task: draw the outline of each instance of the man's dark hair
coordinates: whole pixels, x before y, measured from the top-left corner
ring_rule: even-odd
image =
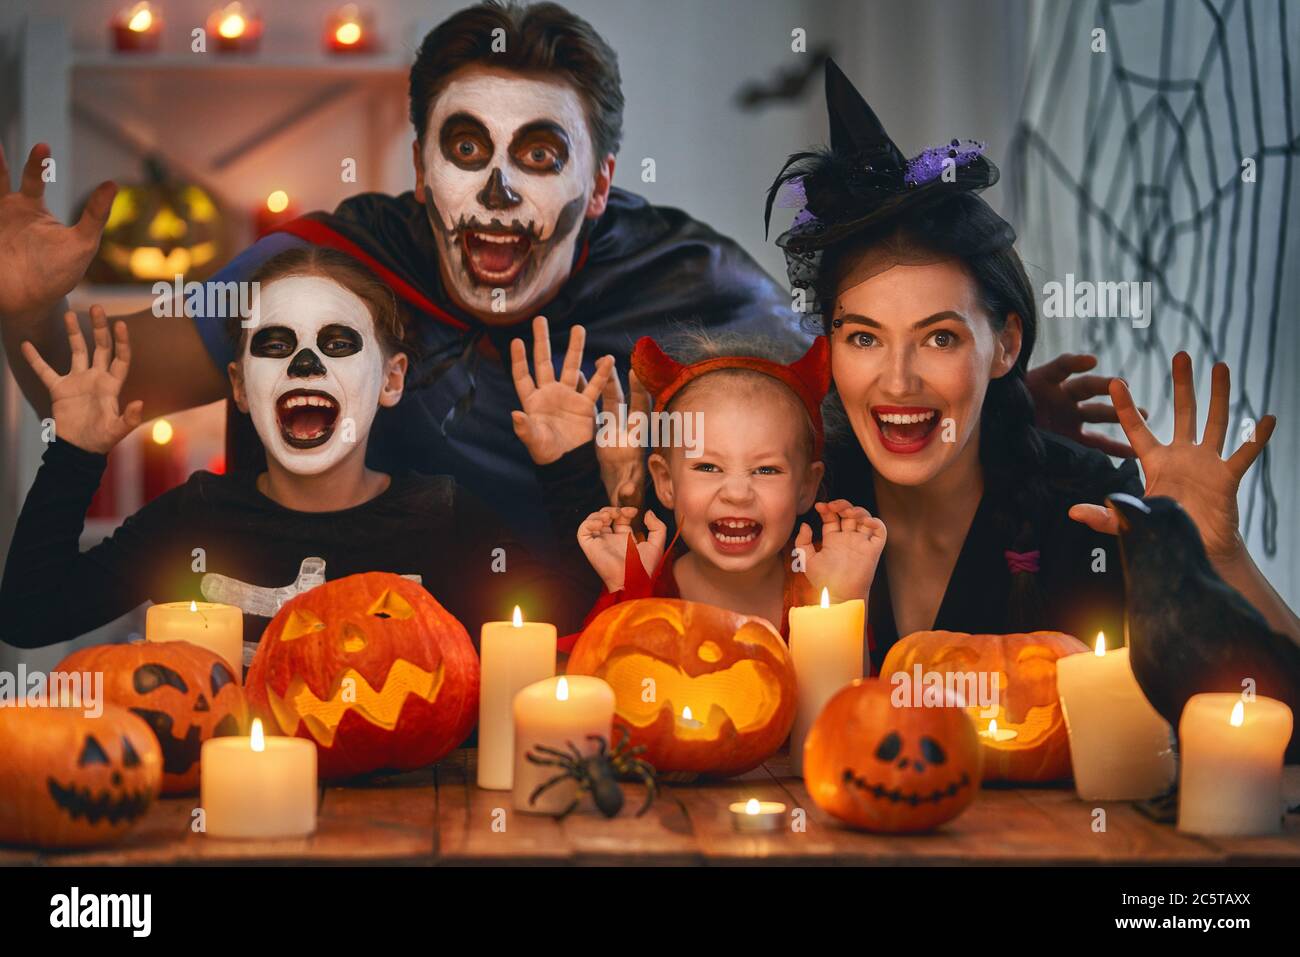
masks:
[[[498,67],[525,74],[557,76],[572,83],[582,99],[596,150],[596,161],[620,149],[622,130],[623,97],[616,53],[589,24],[557,3],[545,2],[528,6],[497,0],[486,0],[481,4],[460,10],[426,34],[411,70],[409,83],[410,117],[420,143],[425,140],[430,106],[454,72],[472,63]],[[501,29],[505,50],[493,52],[494,33]]]

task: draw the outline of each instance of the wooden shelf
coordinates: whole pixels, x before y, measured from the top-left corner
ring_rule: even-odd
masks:
[[[71,65],[74,72],[90,74],[194,72],[198,71],[286,73],[307,77],[318,76],[346,76],[405,77],[410,70],[411,58],[406,53],[348,54],[329,56],[323,53],[307,55],[277,55],[263,51],[254,54],[190,53],[122,54],[101,51],[92,53],[73,53]]]

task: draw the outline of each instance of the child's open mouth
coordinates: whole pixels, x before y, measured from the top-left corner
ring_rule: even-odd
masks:
[[[531,238],[525,230],[465,230],[462,235],[462,243],[467,264],[474,278],[480,283],[498,286],[508,285],[516,279],[526,263],[531,249]]]
[[[710,522],[709,527],[716,548],[721,552],[728,554],[738,554],[747,552],[756,546],[762,533],[762,524],[751,519],[729,517]]]
[[[912,407],[875,406],[870,410],[877,425],[882,443],[886,450],[894,453],[907,454],[918,452],[928,444],[939,422],[938,410],[933,408]]]
[[[339,409],[337,401],[330,395],[321,391],[298,389],[283,394],[276,402],[277,419],[285,442],[293,447],[303,449],[316,447],[328,441],[333,432]]]

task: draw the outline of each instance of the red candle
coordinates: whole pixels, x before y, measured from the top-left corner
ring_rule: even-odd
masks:
[[[368,52],[374,48],[373,31],[369,15],[362,14],[356,4],[348,4],[337,11],[326,20],[326,44],[328,49],[335,53]]]
[[[143,501],[147,503],[168,490],[182,483],[186,479],[182,444],[167,419],[158,419],[152,425],[143,443]]]
[[[260,238],[279,226],[294,219],[299,215],[297,206],[290,199],[284,190],[276,190],[269,194],[266,201],[258,210],[255,217],[255,224],[256,236]]]
[[[114,47],[118,52],[152,52],[158,50],[161,34],[162,18],[149,2],[140,2],[119,12],[110,24]]]
[[[258,47],[263,27],[262,19],[249,7],[239,2],[233,2],[214,11],[208,18],[206,27],[208,36],[215,49],[220,52],[254,52]]]

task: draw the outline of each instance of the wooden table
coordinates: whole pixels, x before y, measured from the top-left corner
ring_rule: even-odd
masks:
[[[1093,832],[1093,802],[1083,803],[1065,788],[985,788],[966,812],[933,834],[895,838],[850,831],[831,821],[811,803],[801,780],[791,777],[783,754],[747,775],[728,781],[670,787],[643,818],[634,817],[644,791],[628,784],[624,811],[612,821],[593,813],[575,813],[564,821],[512,812],[509,792],[480,791],[474,784],[474,751],[462,749],[434,768],[371,781],[366,786],[322,787],[318,832],[307,840],[232,842],[208,839],[190,829],[197,796],[161,799],[122,844],[90,852],[52,853],[0,848],[0,865],[327,864],[583,864],[608,865],[763,864],[941,865],[1300,864],[1300,814],[1289,814],[1283,834],[1262,838],[1210,839],[1181,835],[1171,826],[1154,824],[1125,802],[1106,802],[1106,832]],[[808,810],[806,831],[794,834],[788,827],[767,836],[734,832],[727,805],[750,796]],[[1287,768],[1286,789],[1292,804],[1300,799],[1300,767]]]

